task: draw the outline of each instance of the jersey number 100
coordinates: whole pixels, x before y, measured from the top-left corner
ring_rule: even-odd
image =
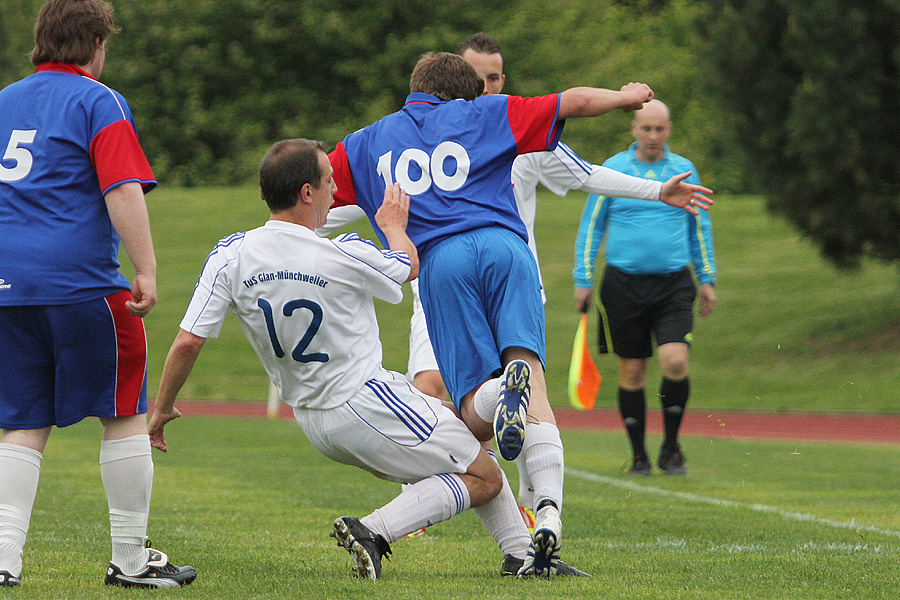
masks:
[[[436,187],[444,191],[453,191],[463,186],[467,180],[471,163],[469,155],[461,145],[455,142],[445,141],[436,146],[430,157],[424,150],[409,147],[400,154],[392,178],[391,169],[393,151],[388,151],[379,157],[376,167],[377,174],[384,180],[386,187],[392,185],[396,180],[409,195],[421,194],[429,189],[433,183]],[[448,159],[453,159],[455,166],[454,172],[448,176],[444,167]],[[410,170],[411,163],[415,163],[421,171],[418,179],[413,179]]]

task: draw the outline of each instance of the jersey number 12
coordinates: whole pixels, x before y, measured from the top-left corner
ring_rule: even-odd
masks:
[[[312,319],[306,331],[291,353],[292,359],[299,363],[320,362],[327,362],[329,358],[328,354],[319,352],[304,354],[320,326],[323,318],[323,311],[320,305],[313,301],[305,299],[295,299],[285,304],[282,311],[284,317],[290,317],[296,309],[301,308],[309,310],[312,314]],[[275,353],[278,358],[282,358],[286,355],[280,343],[275,329],[273,309],[270,303],[265,298],[258,298],[257,305],[263,311],[269,336]]]

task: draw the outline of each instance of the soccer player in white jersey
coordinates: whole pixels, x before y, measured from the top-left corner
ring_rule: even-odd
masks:
[[[313,445],[331,459],[365,469],[384,479],[410,484],[394,500],[363,518],[340,517],[334,521],[332,536],[350,553],[358,578],[377,579],[381,574],[381,557],[391,551],[388,544],[424,526],[442,521],[473,506],[505,555],[501,573],[514,576],[529,550],[530,537],[516,510],[515,499],[495,459],[485,452],[463,422],[438,400],[417,392],[401,374],[384,370],[373,296],[396,304],[402,299],[401,284],[418,276],[418,252],[405,233],[409,198],[397,185],[388,187],[376,220],[391,249],[383,250],[351,233],[333,240],[317,237],[313,230],[324,223],[336,189],[329,160],[321,144],[310,140],[285,140],[272,146],[259,169],[262,196],[272,213],[263,227],[221,238],[207,259],[179,331],[166,360],[149,429],[152,446],[166,452],[164,424],[180,415],[174,403],[208,337],[216,337],[229,310],[234,312],[284,402],[293,407],[295,418]]]

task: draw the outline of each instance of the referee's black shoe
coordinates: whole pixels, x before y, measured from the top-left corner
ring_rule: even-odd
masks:
[[[685,458],[680,449],[680,446],[676,444],[674,447],[668,448],[665,447],[661,448],[658,460],[658,466],[668,475],[682,476],[687,474],[687,469],[685,465]]]

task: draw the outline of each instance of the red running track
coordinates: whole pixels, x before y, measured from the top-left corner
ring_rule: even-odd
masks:
[[[705,411],[698,410],[686,412],[681,430],[681,434],[723,438],[793,439],[797,440],[861,442],[900,444],[900,414],[804,413]],[[182,400],[176,406],[187,417],[193,415],[261,418],[266,416],[266,403],[232,401],[226,402]],[[619,430],[623,428],[618,412],[613,409],[600,409],[584,412],[566,408],[558,408],[554,410],[560,428],[580,429]],[[647,430],[652,433],[662,434],[662,420],[659,411],[648,410]],[[293,418],[289,407],[280,404],[279,417]]]

